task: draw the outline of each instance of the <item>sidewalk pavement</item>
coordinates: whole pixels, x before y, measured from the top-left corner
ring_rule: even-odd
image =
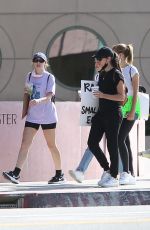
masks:
[[[150,205],[150,178],[137,178],[137,182],[136,185],[121,186],[113,188],[102,188],[97,186],[97,180],[87,180],[80,184],[79,184],[74,181],[67,181],[66,183],[58,185],[50,185],[45,182],[22,182],[18,185],[10,183],[0,183],[0,208],[37,208],[60,207],[74,207],[107,206],[112,206],[135,205]]]

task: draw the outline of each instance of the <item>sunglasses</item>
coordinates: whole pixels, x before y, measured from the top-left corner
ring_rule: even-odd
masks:
[[[39,62],[40,63],[44,63],[45,61],[41,58],[35,58],[34,60],[33,58],[33,63],[38,63]]]

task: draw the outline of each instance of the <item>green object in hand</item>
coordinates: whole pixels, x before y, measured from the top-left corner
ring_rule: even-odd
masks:
[[[125,118],[127,114],[131,111],[132,107],[133,96],[128,96],[128,99],[125,105],[121,107],[122,109],[122,113],[124,118]],[[139,98],[137,98],[136,106],[135,113],[136,113],[138,118],[142,117],[141,116],[141,114],[140,103]]]

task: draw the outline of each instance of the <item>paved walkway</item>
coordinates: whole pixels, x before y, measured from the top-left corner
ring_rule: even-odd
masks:
[[[12,206],[28,208],[53,207],[75,207],[94,206],[98,206],[131,205],[150,205],[150,178],[137,178],[137,182],[136,185],[124,186],[120,186],[116,188],[102,188],[97,186],[97,180],[88,180],[81,184],[79,184],[73,181],[69,181],[64,184],[58,185],[48,185],[47,182],[22,182],[17,185],[10,183],[0,183],[0,206],[3,207]]]

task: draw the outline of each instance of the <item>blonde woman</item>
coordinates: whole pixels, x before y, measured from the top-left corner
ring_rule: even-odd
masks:
[[[43,53],[39,52],[34,54],[32,59],[33,65],[33,71],[26,76],[25,91],[27,93],[30,95],[29,107],[27,113],[23,134],[22,141],[17,161],[16,165],[13,171],[3,172],[3,176],[7,179],[16,184],[19,184],[20,173],[23,167],[23,165],[27,157],[29,148],[32,143],[33,139],[39,128],[41,126],[45,138],[50,152],[51,152],[53,160],[55,165],[56,173],[54,177],[48,181],[49,184],[54,183],[60,183],[64,182],[64,176],[62,172],[61,166],[61,162],[60,153],[56,145],[55,140],[55,132],[57,121],[57,114],[55,104],[51,100],[55,93],[55,79],[53,75],[46,70],[47,62],[47,56]]]
[[[136,182],[134,175],[133,164],[133,160],[132,153],[130,145],[129,133],[134,125],[135,121],[139,116],[138,103],[138,97],[137,97],[139,86],[139,73],[137,69],[133,64],[133,46],[130,44],[118,44],[113,47],[114,51],[118,54],[120,62],[121,69],[124,76],[125,83],[128,89],[128,101],[122,109],[123,115],[124,117],[120,128],[118,140],[119,142],[119,150],[122,162],[123,167],[123,171],[120,175],[120,180],[119,178],[120,185],[126,185],[135,184]]]

